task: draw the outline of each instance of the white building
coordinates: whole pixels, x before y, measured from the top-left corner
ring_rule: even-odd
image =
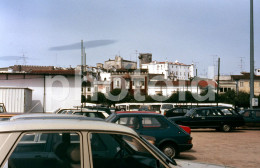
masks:
[[[189,80],[189,79],[194,77],[194,64],[188,65],[181,63],[177,62],[179,61],[171,62],[167,62],[169,61],[163,62],[152,61],[151,63],[146,64],[142,64],[141,67],[143,69],[148,69],[148,73],[151,74],[164,74],[164,78],[167,79],[172,79],[185,80]]]
[[[255,74],[256,76],[260,76],[260,67],[259,69],[255,69]]]
[[[34,71],[29,73],[27,72],[4,72],[0,73],[1,87],[10,88],[28,88],[32,90],[32,98],[31,109],[28,110],[28,112],[53,112],[59,108],[71,108],[74,106],[81,106],[81,79],[80,75],[77,75],[74,70],[52,70],[48,71],[44,70],[43,71],[39,70],[40,71]]]

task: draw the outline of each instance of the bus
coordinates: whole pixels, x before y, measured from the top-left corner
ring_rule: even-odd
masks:
[[[151,111],[159,113],[164,114],[165,111],[176,107],[190,107],[188,108],[196,107],[200,107],[217,106],[217,105],[220,106],[230,107],[234,108],[232,104],[222,103],[184,103],[117,103],[116,105],[115,103],[115,108],[120,111]]]

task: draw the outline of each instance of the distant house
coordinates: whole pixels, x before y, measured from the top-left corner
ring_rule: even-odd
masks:
[[[188,65],[181,63],[177,62],[179,61],[172,62],[164,61],[166,62],[151,61],[153,62],[143,64],[141,65],[141,69],[147,69],[149,74],[164,74],[164,79],[181,80],[189,80],[189,79],[194,77],[194,64]]]
[[[241,75],[236,75],[220,76],[219,87],[219,91],[220,93],[224,93],[230,90],[232,90],[237,91],[235,92],[242,91],[248,93],[250,93],[250,73],[242,72]],[[254,94],[258,96],[260,93],[260,75],[255,75],[257,74],[255,71],[254,82]],[[215,77],[215,80],[217,80],[217,77]]]
[[[108,70],[119,69],[117,70],[124,69],[129,69],[134,70],[132,69],[137,69],[137,62],[126,60],[125,60],[121,57],[120,56],[116,56],[114,60],[110,60],[110,59],[107,61],[105,61],[104,66],[103,68]]]

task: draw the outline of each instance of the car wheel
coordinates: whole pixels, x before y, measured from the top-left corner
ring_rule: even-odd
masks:
[[[164,154],[170,158],[173,158],[177,156],[178,155],[178,151],[175,145],[169,144],[167,144],[163,146],[162,149],[161,149]]]
[[[231,126],[227,124],[223,124],[225,125],[222,125],[222,130],[225,132],[230,132],[231,130]]]

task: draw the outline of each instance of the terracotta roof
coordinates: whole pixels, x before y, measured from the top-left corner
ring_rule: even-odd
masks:
[[[77,72],[74,70],[34,70],[28,73],[33,74],[48,74],[63,75],[75,75]]]

